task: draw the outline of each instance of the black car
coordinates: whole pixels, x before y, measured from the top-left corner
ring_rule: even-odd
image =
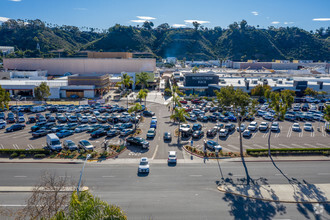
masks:
[[[51,116],[48,118],[48,122],[56,122],[56,121],[55,117]]]
[[[36,121],[36,117],[34,116],[30,116],[28,119],[28,123],[35,123]]]
[[[217,133],[217,129],[215,128],[213,128],[207,131],[207,136],[210,137],[214,137]]]
[[[91,133],[91,137],[94,138],[95,138],[107,135],[107,131],[103,129],[99,129]]]
[[[210,115],[209,117],[208,115],[208,120],[214,122],[218,121],[217,120],[217,117],[214,115]]]
[[[7,123],[15,123],[15,121],[16,121],[14,117],[8,117],[7,119]]]
[[[204,131],[198,130],[196,131],[194,131],[192,135],[193,138],[198,138],[198,139],[204,136]]]
[[[116,129],[112,129],[108,131],[107,134],[108,137],[112,137],[117,136],[120,132],[120,131]]]
[[[25,127],[25,125],[23,124],[15,124],[10,127],[6,128],[6,131],[9,132],[20,130],[24,129]]]
[[[126,140],[127,145],[132,145],[141,146],[143,148],[149,148],[149,142],[148,142],[144,139],[140,137],[128,137]]]
[[[165,132],[163,137],[164,141],[171,141],[172,139],[171,134],[169,132]]]
[[[48,130],[41,128],[43,129],[40,129],[32,133],[32,137],[40,137],[45,136],[52,131]]]
[[[233,124],[226,124],[225,127],[226,130],[227,128],[228,132],[230,132],[235,130],[235,125]]]
[[[155,115],[155,113],[151,111],[143,111],[143,115],[147,117],[151,117]]]

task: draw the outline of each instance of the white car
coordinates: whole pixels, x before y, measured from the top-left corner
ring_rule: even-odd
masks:
[[[304,124],[304,130],[307,131],[313,131],[313,127],[311,123],[308,122]]]
[[[94,148],[94,147],[89,141],[85,140],[81,140],[80,142],[79,140],[78,147],[83,149],[86,150],[93,150]]]
[[[18,119],[18,123],[25,123],[25,118],[22,116],[21,115]]]
[[[260,127],[259,125],[259,130],[262,131],[267,131],[269,126],[269,123],[267,122],[261,122]]]
[[[298,131],[298,133],[301,129],[299,123],[294,123],[292,126],[292,131]]]
[[[219,137],[226,137],[228,134],[228,130],[226,129],[220,129],[219,133]]]
[[[255,131],[257,128],[258,123],[254,121],[250,123],[248,127],[248,130]]]
[[[0,129],[2,129],[6,127],[6,121],[2,120],[0,120]]]
[[[273,131],[278,132],[279,130],[279,123],[277,122],[273,122],[273,123],[271,127],[271,131]]]
[[[138,173],[149,173],[150,169],[149,162],[148,163],[148,159],[149,158],[143,157],[140,159],[140,163],[138,169]]]
[[[206,147],[210,149],[215,151],[219,151],[222,150],[222,147],[216,142],[212,140],[208,140],[206,143]]]
[[[156,116],[152,116],[151,121],[156,121],[157,123],[157,117]]]
[[[179,130],[182,131],[189,131],[190,129],[190,125],[188,124],[181,124]]]
[[[78,133],[83,132],[88,130],[89,126],[90,125],[85,124],[84,125],[80,125],[76,128],[75,129],[75,133]]]
[[[172,164],[170,163],[176,164],[177,162],[177,158],[176,151],[169,151],[168,154],[168,164]]]
[[[245,124],[241,124],[239,129],[239,127],[237,127],[237,132],[239,132],[239,130],[242,132],[245,130],[246,126]]]
[[[252,135],[251,131],[249,130],[244,130],[243,135],[243,137],[251,137]]]

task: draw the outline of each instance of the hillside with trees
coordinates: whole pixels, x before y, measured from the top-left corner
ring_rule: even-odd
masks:
[[[265,29],[248,25],[245,20],[231,24],[226,28],[217,27],[211,28],[204,27],[196,22],[193,24],[193,28],[174,28],[165,23],[155,27],[152,22],[146,22],[141,26],[124,26],[117,24],[107,30],[99,30],[92,28],[80,28],[72,26],[59,26],[43,22],[39,20],[9,20],[0,24],[0,46],[15,46],[16,52],[9,57],[54,57],[57,51],[62,51],[62,57],[74,57],[81,51],[89,50],[94,51],[146,52],[151,53],[158,58],[164,58],[173,56],[179,59],[194,60],[225,59],[230,59],[236,61],[245,61],[249,59],[264,61],[271,61],[275,59],[304,59],[317,61],[330,60],[330,27],[312,31],[308,31],[295,27],[269,27]]]

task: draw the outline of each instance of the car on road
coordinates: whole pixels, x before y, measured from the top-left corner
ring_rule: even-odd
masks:
[[[151,117],[155,115],[155,113],[151,111],[143,111],[143,115],[147,117]]]
[[[219,151],[222,150],[222,147],[216,142],[212,140],[208,140],[206,143],[206,147],[210,149],[215,151]]]
[[[168,154],[168,164],[176,164],[177,162],[177,156],[176,151],[169,151]]]
[[[280,130],[279,125],[279,123],[277,122],[273,122],[271,126],[271,131],[278,132]]]
[[[23,124],[15,124],[11,126],[7,128],[6,127],[6,132],[10,132],[24,129],[25,127],[25,125]]]
[[[308,122],[304,124],[304,130],[307,131],[311,131],[312,132],[313,131],[313,127],[311,123]]]
[[[60,138],[63,138],[69,136],[73,134],[73,131],[71,130],[61,130],[55,134]]]
[[[149,138],[154,138],[156,134],[156,129],[154,128],[150,128],[147,132],[146,137]]]
[[[269,123],[267,122],[261,122],[259,126],[259,130],[262,131],[267,131],[269,126]]]
[[[85,150],[93,150],[94,148],[94,147],[89,141],[85,140],[80,140],[78,144],[78,147]]]
[[[214,137],[217,133],[217,129],[215,128],[211,128],[213,129],[209,129],[207,132],[207,136],[210,137]]]
[[[165,141],[171,141],[172,140],[171,133],[167,132],[164,132],[163,139]]]
[[[107,131],[101,128],[100,128],[96,130],[91,133],[90,135],[92,138],[96,138],[101,137],[107,135]]]
[[[146,173],[148,174],[150,172],[150,168],[148,158],[144,157],[143,156],[140,160],[140,162],[138,168],[138,173]]]
[[[157,117],[156,116],[152,116],[151,121],[155,121],[157,124]]]
[[[250,123],[248,127],[248,130],[254,131],[257,130],[258,123],[254,121]]]
[[[199,139],[203,137],[204,135],[204,131],[198,130],[196,131],[194,131],[192,135],[192,138]]]
[[[126,140],[127,145],[132,145],[141,146],[143,148],[149,148],[149,142],[144,139],[140,137],[128,137]]]
[[[299,123],[294,123],[292,126],[292,131],[297,131],[297,132],[301,131],[301,129]]]
[[[41,129],[38,130],[32,133],[32,137],[37,138],[35,137],[40,137],[45,136],[50,133],[51,133],[51,130]]]
[[[63,148],[71,151],[76,150],[78,150],[78,146],[71,140],[64,140],[63,144]]]
[[[243,137],[251,137],[252,136],[252,132],[249,130],[244,130],[243,133]]]

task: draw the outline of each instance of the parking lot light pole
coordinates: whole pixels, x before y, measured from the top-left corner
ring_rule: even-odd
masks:
[[[77,189],[77,195],[79,195],[79,190],[81,182],[82,176],[84,169],[85,165],[87,161],[90,157],[92,155],[88,154],[87,155],[83,165],[82,169],[80,173],[80,176]]]

